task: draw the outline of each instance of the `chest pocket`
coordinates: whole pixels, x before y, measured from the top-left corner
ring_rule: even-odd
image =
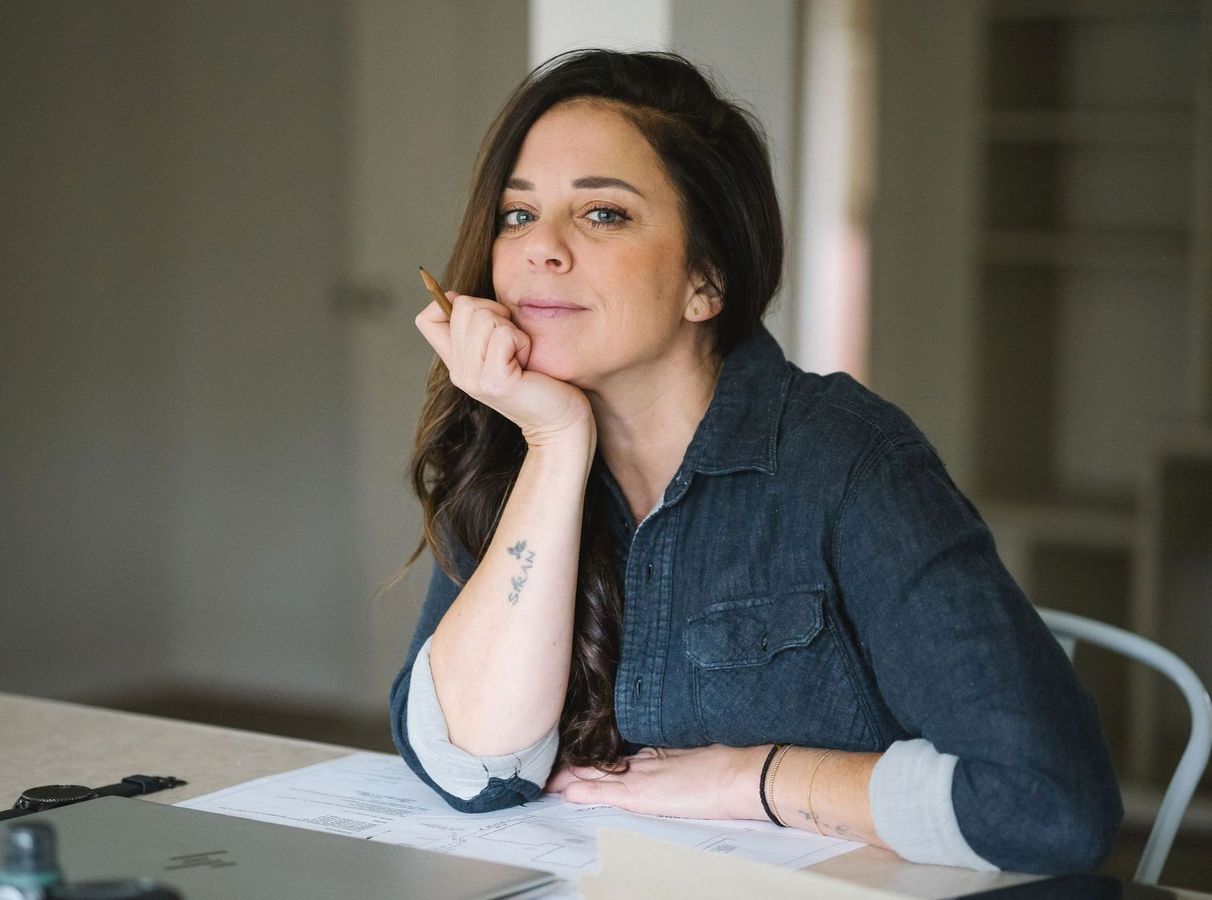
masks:
[[[864,713],[865,705],[856,693],[835,638],[826,621],[823,589],[792,589],[777,594],[715,603],[687,622],[685,637],[697,722],[704,741],[743,747],[772,742],[863,749],[877,741]]]
[[[762,597],[715,604],[688,623],[686,641],[688,655],[693,663],[704,669],[712,669],[759,665],[769,662],[780,651],[809,645],[823,628],[823,597],[817,592],[800,592],[773,597]]]

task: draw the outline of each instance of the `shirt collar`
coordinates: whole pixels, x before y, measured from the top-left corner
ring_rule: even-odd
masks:
[[[739,345],[725,358],[712,400],[687,450],[679,476],[695,472],[706,474],[722,474],[744,469],[754,469],[772,475],[776,472],[779,428],[792,372],[778,343],[763,324],[758,330]]]

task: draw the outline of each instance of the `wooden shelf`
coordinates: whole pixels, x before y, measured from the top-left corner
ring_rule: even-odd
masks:
[[[1103,233],[1024,230],[992,230],[984,232],[983,257],[986,264],[1053,267],[1093,268],[1110,270],[1183,272],[1187,269],[1190,242],[1187,235],[1180,233]]]
[[[1005,110],[990,112],[987,122],[987,136],[991,142],[1006,144],[1031,143],[1051,143],[1067,145],[1157,145],[1192,146],[1194,132],[1193,117],[1188,110],[1037,110]]]

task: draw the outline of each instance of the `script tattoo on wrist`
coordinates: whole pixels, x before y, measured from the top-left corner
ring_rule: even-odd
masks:
[[[520,592],[528,580],[529,572],[533,566],[535,557],[534,551],[526,549],[526,541],[522,540],[507,548],[507,552],[522,563],[522,574],[511,578],[511,590],[508,596],[508,600],[511,605],[516,605],[520,598]]]
[[[805,821],[812,824],[820,834],[824,835],[829,834],[836,836],[845,838],[851,834],[851,829],[844,824],[833,825],[822,821],[819,815],[810,814],[807,810],[799,810]]]

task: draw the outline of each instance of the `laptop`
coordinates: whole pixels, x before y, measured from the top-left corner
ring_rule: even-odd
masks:
[[[145,878],[175,889],[187,900],[305,900],[309,898],[425,898],[429,900],[491,900],[542,897],[558,882],[551,873],[161,804],[132,798],[104,797],[14,819],[8,825],[42,820],[56,830],[61,867],[68,882]]]

